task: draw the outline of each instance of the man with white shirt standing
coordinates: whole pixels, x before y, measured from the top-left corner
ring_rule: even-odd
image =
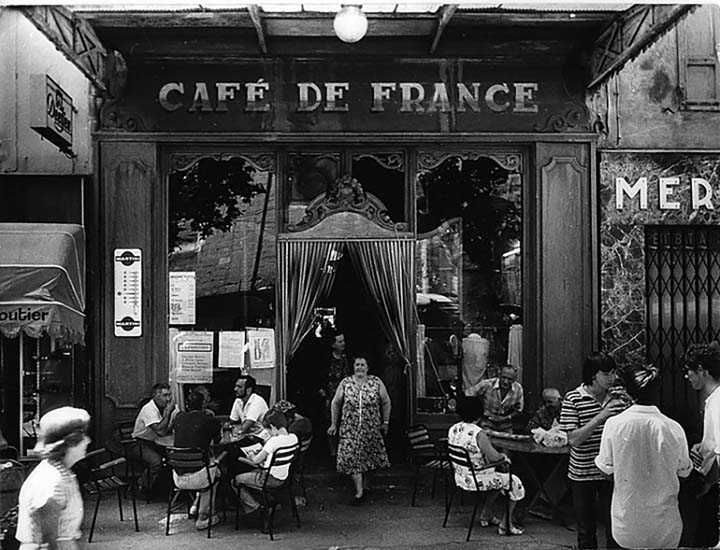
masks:
[[[242,375],[236,381],[234,389],[237,397],[234,402],[230,414],[230,422],[234,424],[239,424],[242,433],[246,433],[254,431],[260,424],[265,414],[268,410],[268,405],[261,395],[255,394],[256,382],[252,376],[246,375]]]
[[[680,424],[661,413],[658,407],[661,386],[658,371],[655,367],[636,367],[624,371],[626,389],[636,403],[605,422],[599,452],[595,460],[596,466],[605,474],[614,478],[611,511],[612,536],[622,548],[677,548],[681,537],[683,525],[678,506],[679,478],[688,476],[692,469],[685,432]]]

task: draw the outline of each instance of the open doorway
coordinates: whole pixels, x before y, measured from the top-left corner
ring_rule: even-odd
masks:
[[[326,390],[328,369],[335,334],[342,333],[345,337],[345,351],[348,367],[347,374],[351,374],[351,360],[354,354],[367,355],[371,373],[380,377],[391,392],[390,382],[394,385],[392,377],[387,376],[387,362],[386,357],[387,339],[384,335],[376,305],[368,293],[358,272],[353,265],[347,253],[343,253],[335,265],[336,272],[334,282],[328,295],[320,298],[317,303],[316,311],[324,310],[325,326],[321,326],[322,316],[317,317],[312,329],[305,338],[289,363],[287,375],[287,393],[290,400],[297,405],[299,411],[310,418],[313,424],[314,438],[311,455],[317,464],[330,464],[331,460],[326,431],[329,425],[329,412],[320,390]]]

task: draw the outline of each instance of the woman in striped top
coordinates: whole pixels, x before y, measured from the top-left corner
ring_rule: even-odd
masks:
[[[606,548],[618,548],[611,534],[610,511],[610,499],[612,492],[612,483],[606,479],[594,463],[594,459],[598,455],[604,423],[609,418],[623,411],[627,406],[622,400],[611,398],[609,391],[616,383],[616,365],[614,359],[603,353],[593,353],[585,359],[582,372],[582,385],[566,394],[563,402],[560,419],[560,428],[567,432],[571,449],[568,476],[571,482],[573,499],[577,520],[577,533],[578,549],[598,548],[596,532],[595,502],[599,500],[605,526]]]
[[[78,550],[77,542],[81,535],[80,528],[83,517],[83,504],[77,480],[71,469],[75,463],[85,457],[90,439],[87,434],[90,418],[86,410],[70,407],[61,407],[45,414],[40,420],[40,434],[36,449],[44,459],[35,467],[22,486],[19,497],[18,521],[16,535],[21,550]]]

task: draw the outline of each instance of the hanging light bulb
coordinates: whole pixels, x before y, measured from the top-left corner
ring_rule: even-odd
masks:
[[[353,43],[357,42],[364,37],[367,31],[368,24],[366,16],[362,11],[359,6],[351,5],[342,7],[335,17],[333,25],[335,33],[339,39],[347,43]]]

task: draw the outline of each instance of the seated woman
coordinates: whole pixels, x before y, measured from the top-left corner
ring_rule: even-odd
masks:
[[[486,491],[487,495],[480,516],[480,525],[486,527],[492,524],[498,524],[498,534],[522,535],[523,530],[512,524],[512,514],[515,504],[525,496],[525,489],[519,478],[513,475],[510,487],[510,474],[501,472],[494,467],[488,467],[487,464],[510,460],[507,456],[495,449],[482,428],[474,423],[476,415],[469,399],[459,399],[456,410],[461,420],[450,428],[448,434],[448,443],[462,447],[468,450],[475,474],[477,485],[469,468],[455,467],[455,482],[457,487],[469,491]],[[505,513],[510,513],[510,532],[507,532],[508,519],[506,515],[501,520],[490,517],[492,507],[500,491],[509,492],[510,504]]]

